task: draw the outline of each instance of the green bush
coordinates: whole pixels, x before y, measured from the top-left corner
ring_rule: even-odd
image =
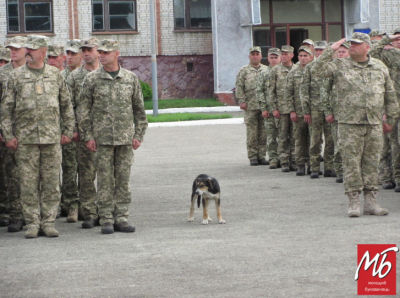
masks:
[[[142,81],[140,81],[144,101],[151,101],[152,99],[152,89],[149,84],[146,83]]]

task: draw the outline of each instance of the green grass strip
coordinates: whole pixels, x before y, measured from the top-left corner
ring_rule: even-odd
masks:
[[[232,116],[228,114],[212,114],[192,113],[173,113],[169,114],[159,114],[156,118],[152,115],[147,115],[148,121],[149,123],[158,122],[163,122],[184,121],[202,120],[217,119],[223,119],[232,118]]]
[[[209,98],[211,99],[177,99],[159,100],[158,103],[158,109],[177,108],[198,107],[205,107],[224,106],[224,104],[218,101],[214,98]],[[144,103],[146,111],[147,110],[152,110],[153,108],[153,102],[151,101],[145,101]]]

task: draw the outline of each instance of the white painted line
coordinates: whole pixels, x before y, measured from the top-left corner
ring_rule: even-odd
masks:
[[[187,113],[185,112],[194,113],[200,113],[205,112],[203,113],[212,112],[238,112],[242,111],[239,106],[222,106],[218,107],[208,107],[188,108],[178,108],[162,109],[158,110],[158,114],[177,113]],[[146,110],[146,114],[150,115],[153,114],[153,110]]]
[[[223,119],[203,120],[186,121],[168,122],[163,122],[149,123],[149,127],[166,127],[187,126],[191,126],[208,125],[229,124],[243,124],[244,122],[244,118],[231,118],[227,119]]]

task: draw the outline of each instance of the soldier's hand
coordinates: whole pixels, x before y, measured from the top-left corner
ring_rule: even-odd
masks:
[[[309,114],[305,114],[304,117],[304,122],[308,124],[311,124],[312,122],[311,115]]]
[[[95,140],[90,140],[86,142],[86,146],[88,150],[92,152],[96,152],[97,150],[96,144]]]
[[[387,114],[385,114],[387,113],[383,114],[382,121],[385,122],[387,121]]]
[[[330,114],[332,115],[329,115],[325,117],[327,122],[330,123],[334,123],[335,121],[334,115]]]
[[[342,44],[346,41],[346,38],[344,38],[332,44],[331,47],[334,51],[338,50]]]
[[[80,137],[78,132],[74,132],[73,135],[72,141],[77,142],[80,140]]]
[[[141,142],[139,140],[135,139],[133,139],[132,142],[132,148],[135,150],[139,148],[141,144]]]
[[[389,37],[391,41],[400,41],[400,35],[389,35],[391,36],[387,36]]]
[[[0,135],[0,141],[3,142],[4,142],[4,140],[1,134]]]
[[[269,118],[270,117],[270,113],[267,111],[263,111],[262,114],[263,118]]]
[[[14,138],[12,139],[6,143],[6,147],[10,149],[15,151],[16,149],[17,151],[18,142],[16,138]]]
[[[280,118],[280,114],[279,110],[274,110],[273,112],[273,116],[278,119]]]
[[[245,110],[247,110],[247,104],[245,103],[240,103],[240,109]]]
[[[388,50],[394,48],[394,45],[393,47],[390,43],[388,46],[387,44],[384,48],[384,50]]]
[[[292,122],[298,122],[298,117],[296,112],[291,112],[290,114],[290,118]]]
[[[61,138],[60,144],[61,143],[63,145],[67,144],[71,142],[71,138],[67,137],[69,136],[62,135]]]
[[[392,132],[392,126],[387,123],[383,123],[383,131],[385,134],[388,133]]]

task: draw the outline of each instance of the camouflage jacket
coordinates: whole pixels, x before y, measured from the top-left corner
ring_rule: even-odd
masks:
[[[299,117],[304,117],[300,96],[300,85],[302,81],[306,67],[299,66],[292,69],[287,76],[284,97],[284,104],[282,104],[282,108],[280,112],[283,114],[288,114],[293,111],[295,111]]]
[[[369,53],[371,56],[380,60],[388,67],[390,76],[397,94],[398,99],[400,102],[400,49],[394,48],[387,50],[383,50],[384,47],[391,42],[389,37],[386,34],[383,39],[377,43],[373,44]]]
[[[265,78],[265,73],[268,72],[268,67],[261,64],[259,69],[257,69],[249,64],[240,69],[236,78],[236,82],[235,87],[236,88],[235,95],[239,102],[240,103],[247,103],[247,110],[261,110],[260,102],[265,102],[266,90],[265,91],[266,86],[264,82]]]
[[[322,79],[322,78],[311,75],[311,69],[313,65],[316,60],[314,60],[305,66],[304,74],[302,81],[300,85],[300,96],[303,112],[305,114],[311,114],[311,111],[322,111],[321,89],[326,79]]]
[[[268,70],[263,73],[264,78],[263,79],[265,86],[264,85],[265,94],[264,92],[265,96],[263,97],[259,97],[259,102],[261,111],[268,111],[272,112],[268,104],[268,94],[270,79],[270,72],[272,69],[272,67],[271,66],[267,66]]]
[[[65,81],[57,68],[45,64],[43,73],[36,77],[29,69],[27,64],[14,70],[9,78],[3,98],[1,107],[2,115],[1,121],[5,139],[8,141],[16,137],[20,144],[50,144],[59,143],[62,134],[72,138],[74,120],[74,116],[69,91]],[[60,130],[60,115],[63,121],[63,128]],[[13,131],[13,125],[15,122],[15,134]]]
[[[336,87],[335,82],[333,79],[334,78],[330,78],[325,80],[322,86],[321,91],[321,95],[322,109],[324,113],[325,117],[329,115],[337,115],[338,111],[338,100]]]
[[[142,141],[148,125],[148,121],[145,112],[142,92],[139,80],[135,74],[121,67],[117,76],[113,79],[102,67],[87,74],[83,82],[82,90],[77,111],[79,128],[83,133],[85,141],[95,140],[98,145],[132,145],[132,138]],[[133,128],[133,123],[134,121],[135,127]]]
[[[71,73],[71,72],[68,67],[66,68],[65,69],[61,71],[61,73],[65,80],[67,80],[69,76]]]
[[[11,74],[14,69],[12,63],[9,63],[0,68],[0,104],[1,104],[3,96],[3,89],[4,91],[6,90],[7,82]],[[0,123],[0,131],[1,129],[1,121]]]
[[[279,110],[281,114],[285,114],[287,109],[287,105],[286,101],[284,97],[286,85],[286,80],[289,70],[281,63],[273,68],[270,73],[269,78],[269,88],[268,101],[268,105],[272,111]],[[298,66],[294,64],[291,70],[295,70]]]
[[[329,46],[317,60],[312,67],[312,74],[320,77],[331,78],[335,81],[338,99],[338,112],[336,116],[338,123],[357,124],[381,124],[383,113],[387,114],[388,124],[393,124],[393,120],[398,117],[398,112],[399,106],[390,76],[387,67],[379,60],[369,57],[368,64],[364,67],[360,65],[350,57],[342,59],[334,59],[330,62],[334,52]]]
[[[85,77],[85,76],[91,71],[87,70],[83,65],[71,72],[70,73],[67,78],[67,84],[70,90],[71,94],[71,98],[76,120],[79,118],[77,114],[77,107],[79,99],[82,89],[82,84]],[[74,132],[78,131],[78,127],[77,122],[74,128]],[[79,132],[82,136],[81,137],[83,140],[83,133],[84,132],[80,131]]]

